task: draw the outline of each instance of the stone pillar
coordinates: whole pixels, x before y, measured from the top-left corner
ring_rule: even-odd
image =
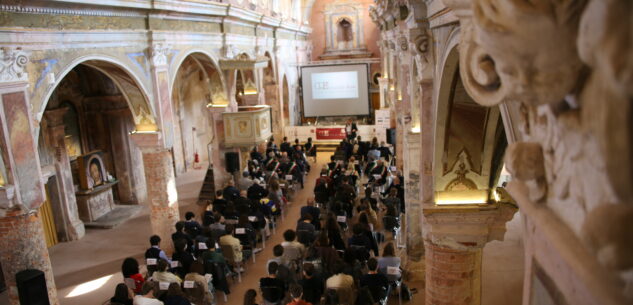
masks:
[[[270,83],[265,86],[266,102],[267,105],[271,106],[271,115],[272,123],[273,135],[275,139],[282,139],[283,135],[282,114],[279,97],[279,86],[274,83]]]
[[[404,216],[405,222],[405,230],[404,234],[406,243],[406,268],[410,275],[409,280],[414,281],[424,281],[424,256],[425,250],[422,235],[422,207],[420,197],[420,165],[420,139],[419,134],[407,132],[405,137],[404,146],[404,160],[403,172],[405,179],[405,208],[406,212]]]
[[[1,48],[0,53],[0,66],[4,67],[0,72],[0,151],[2,152],[0,162],[0,232],[0,263],[3,267],[3,275],[8,288],[9,301],[10,305],[19,305],[18,294],[15,279],[16,273],[26,269],[38,269],[45,273],[47,287],[50,305],[58,305],[55,285],[41,221],[38,216],[38,209],[44,201],[45,197],[36,142],[34,138],[33,118],[27,92],[28,80],[26,69],[29,57],[19,49]]]
[[[502,240],[505,233],[505,223],[511,219],[518,208],[510,204],[502,203],[496,203],[483,206],[477,205],[443,207],[439,206],[424,209],[424,242],[426,250],[425,257],[426,278],[425,305],[433,305],[437,304],[446,305],[481,305],[481,278],[482,250],[486,243],[493,240]]]
[[[160,133],[136,133],[130,136],[141,149],[143,157],[143,162],[147,187],[148,197],[148,205],[150,209],[150,217],[152,233],[160,236],[163,241],[161,246],[165,251],[169,252],[173,251],[173,245],[171,241],[171,234],[175,232],[175,223],[179,220],[178,197],[175,178],[170,151],[162,146],[162,141],[160,138]]]
[[[42,222],[37,211],[25,214],[25,213],[18,209],[7,211],[4,217],[0,218],[0,260],[5,281],[8,288],[9,304],[14,305],[20,305],[15,277],[16,273],[28,269],[36,269],[45,272],[46,282],[50,304],[55,305],[59,304],[57,300],[56,287],[54,281],[52,269],[44,235]]]
[[[60,204],[59,208],[61,212],[63,223],[57,223],[58,226],[63,226],[64,236],[61,236],[64,241],[78,240],[85,235],[85,230],[83,222],[79,219],[76,199],[71,167],[65,144],[65,127],[63,119],[64,114],[67,112],[68,108],[59,108],[61,109],[49,110],[44,113],[48,124],[48,136],[55,149],[54,165],[57,178],[57,184]]]

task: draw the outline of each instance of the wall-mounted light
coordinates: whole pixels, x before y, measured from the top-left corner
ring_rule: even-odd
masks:
[[[244,90],[243,95],[255,95],[259,93],[255,84],[251,79],[250,81],[250,79],[246,81],[244,85]]]
[[[228,99],[223,91],[215,92],[212,97],[210,93],[205,96],[207,101],[207,108],[224,108],[228,107],[229,103]]]

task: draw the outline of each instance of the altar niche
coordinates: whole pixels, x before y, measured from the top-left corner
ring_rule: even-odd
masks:
[[[119,88],[120,80],[116,84],[107,74],[110,68],[117,72],[119,76],[125,73],[121,68],[104,64],[98,69],[89,64],[79,64],[66,75],[55,89],[48,101],[40,127],[38,143],[43,175],[48,179],[47,187],[56,229],[61,241],[79,239],[83,233],[83,223],[93,223],[115,208],[115,204],[137,205],[143,202],[147,197],[141,151],[128,136],[135,128],[135,122],[126,97]]]
[[[366,13],[365,4],[350,0],[345,1],[335,1],[326,5],[323,12],[325,28],[325,49],[323,54],[319,56],[320,59],[325,60],[348,58],[366,58],[372,55],[368,50],[365,41],[365,30],[363,26]]]

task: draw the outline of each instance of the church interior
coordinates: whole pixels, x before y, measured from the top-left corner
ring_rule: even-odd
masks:
[[[633,2],[626,0],[85,0],[1,0],[0,13],[0,305],[121,305],[304,304],[549,305],[633,305]]]

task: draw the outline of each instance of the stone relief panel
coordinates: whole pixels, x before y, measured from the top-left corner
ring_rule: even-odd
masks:
[[[491,106],[504,102],[520,104],[521,116],[519,120],[522,142],[511,145],[506,154],[507,169],[527,187],[530,200],[545,205],[557,215],[597,257],[601,264],[619,272],[626,296],[633,297],[633,263],[628,258],[633,257],[633,249],[630,245],[630,238],[633,234],[633,222],[619,217],[632,214],[633,190],[630,186],[633,179],[631,124],[631,102],[633,95],[633,49],[631,44],[633,12],[633,5],[628,1],[544,1],[538,2],[477,0],[473,2],[473,18],[461,18],[462,43],[460,47],[461,72],[467,89],[479,104]]]

